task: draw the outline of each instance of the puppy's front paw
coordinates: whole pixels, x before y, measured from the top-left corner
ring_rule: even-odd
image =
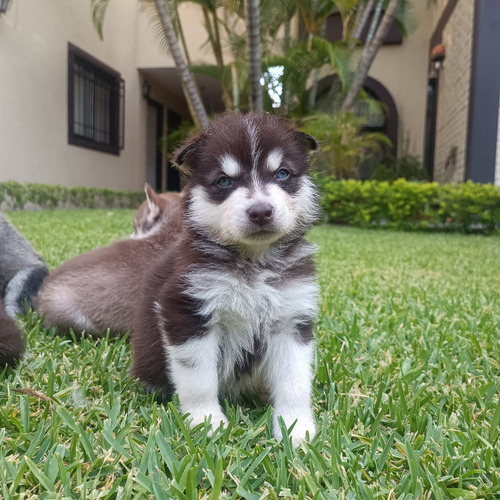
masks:
[[[291,440],[294,447],[299,446],[301,442],[305,440],[307,433],[310,440],[316,435],[316,427],[313,415],[310,411],[306,412],[287,412],[275,413],[273,417],[273,436],[279,441],[281,441],[283,436],[278,421],[278,416],[282,417],[286,427],[288,430],[295,421],[295,424],[290,433]]]
[[[193,428],[200,424],[211,421],[211,428],[208,434],[212,435],[215,430],[221,425],[225,428],[228,423],[227,419],[220,409],[216,409],[212,411],[206,410],[195,410],[189,411],[190,415],[190,427]]]

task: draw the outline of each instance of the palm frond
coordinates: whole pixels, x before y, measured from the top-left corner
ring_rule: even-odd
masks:
[[[409,0],[401,2],[394,12],[394,21],[403,35],[403,36],[407,36],[416,29],[418,24],[414,8],[412,4]]]
[[[92,20],[95,28],[98,33],[101,40],[103,40],[103,26],[106,13],[108,5],[110,0],[91,0],[91,6]]]

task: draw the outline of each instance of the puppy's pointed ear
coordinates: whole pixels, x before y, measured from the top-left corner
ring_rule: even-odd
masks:
[[[306,151],[311,152],[311,153],[317,151],[319,148],[319,144],[317,140],[312,136],[304,132],[298,131],[296,132],[297,136],[297,140],[298,140],[300,144],[302,144]]]
[[[176,165],[181,172],[189,176],[191,172],[190,165],[190,161],[189,161],[196,152],[201,142],[201,137],[198,136],[187,143],[183,145],[174,152],[173,160]]]
[[[153,217],[157,216],[160,210],[161,206],[161,200],[159,196],[148,183],[145,183],[145,189],[144,187],[149,212]]]

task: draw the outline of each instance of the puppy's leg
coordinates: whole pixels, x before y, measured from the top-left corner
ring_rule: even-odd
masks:
[[[312,341],[303,341],[298,334],[292,333],[279,332],[271,336],[266,355],[267,378],[271,395],[271,402],[274,408],[273,421],[273,434],[278,441],[283,437],[276,417],[282,416],[287,429],[296,421],[291,434],[292,442],[295,447],[305,439],[308,432],[311,439],[315,435],[316,429],[315,423],[311,408],[311,390],[313,375],[311,366],[313,358],[314,346]]]
[[[175,346],[169,345],[167,348],[171,374],[175,389],[179,396],[181,408],[184,413],[190,413],[192,427],[202,423],[211,416],[212,431],[218,428],[220,424],[227,425],[227,420],[223,413],[218,400],[219,385],[218,380],[219,345],[217,333],[209,332],[202,337],[194,338],[183,344]]]

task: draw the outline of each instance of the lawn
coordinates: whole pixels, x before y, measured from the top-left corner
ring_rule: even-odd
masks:
[[[175,400],[167,405],[157,404],[154,395],[145,395],[139,383],[126,377],[131,355],[126,338],[101,340],[64,338],[42,328],[36,314],[23,319],[29,349],[17,369],[0,370],[0,495],[4,498],[211,498],[390,499],[441,498],[498,498],[500,494],[500,349],[500,238],[366,230],[323,226],[313,229],[309,238],[320,246],[317,260],[321,289],[321,313],[316,326],[317,354],[313,403],[319,430],[314,440],[294,450],[287,441],[278,444],[270,437],[270,410],[243,402],[224,402],[230,426],[208,438],[206,427],[188,431]],[[133,211],[84,211],[13,213],[9,217],[52,267],[75,254],[131,234]]]

